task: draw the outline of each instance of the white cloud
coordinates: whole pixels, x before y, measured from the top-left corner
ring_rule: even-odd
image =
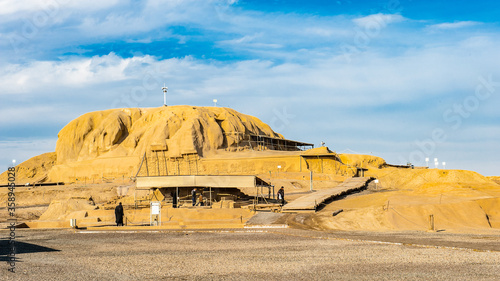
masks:
[[[459,22],[447,23],[443,23],[431,25],[427,26],[432,29],[456,29],[468,27],[477,25],[481,24],[480,22],[472,21],[457,21]]]
[[[349,27],[353,23],[345,16],[322,17],[306,16],[294,14],[269,14],[253,11],[246,11],[231,8],[232,1],[227,2],[222,0],[202,1],[189,0],[183,1],[150,1],[143,4],[117,2],[106,5],[95,5],[95,10],[91,12],[81,12],[80,7],[66,6],[41,24],[34,25],[29,15],[13,19],[3,19],[6,23],[0,30],[0,36],[8,40],[1,40],[0,44],[8,51],[24,52],[28,55],[67,46],[99,44],[121,40],[128,42],[149,42],[174,38],[187,45],[194,36],[199,41],[199,35],[184,34],[170,29],[170,27],[184,26],[189,29],[209,31],[210,36],[202,39],[216,42],[226,48],[238,51],[250,52],[255,55],[284,57],[289,54],[273,51],[283,47],[301,48],[324,45],[332,46],[333,41],[351,37],[352,33]],[[240,40],[253,40],[235,44]]]
[[[136,68],[138,64],[147,64],[153,62],[154,59],[150,56],[135,57],[123,59],[112,53],[105,56],[96,56],[89,58],[76,59],[61,61],[38,61],[25,65],[9,65],[4,67],[0,80],[0,86],[3,90],[0,95],[35,92],[40,91],[40,89],[55,89],[62,87],[76,88],[83,87],[90,87],[95,84],[110,83],[132,78],[126,73],[131,69]]]
[[[177,89],[197,93],[198,96],[210,94],[232,95],[259,94],[279,98],[290,93],[296,93],[295,89],[314,93],[318,97],[324,99],[323,103],[339,106],[351,106],[353,96],[357,99],[356,104],[376,106],[436,97],[453,92],[470,91],[470,87],[474,87],[478,76],[491,74],[500,76],[496,66],[496,60],[500,55],[493,42],[485,40],[471,44],[469,39],[449,46],[431,47],[407,52],[394,57],[371,52],[360,53],[350,64],[332,55],[326,58],[298,63],[286,62],[277,64],[267,60],[252,60],[223,63],[198,60],[191,57],[161,60],[151,56],[136,56],[129,58],[123,58],[112,53],[108,55],[57,61],[38,61],[26,65],[12,64],[5,66],[0,76],[1,95],[21,93],[43,93],[54,96],[60,89],[114,87],[118,82],[133,88],[133,83],[141,83],[145,73],[153,73],[158,81],[163,79],[175,84]],[[241,38],[240,43],[253,43],[253,37]]]
[[[21,17],[26,16],[33,12],[39,12],[41,13],[31,15],[39,17],[43,15],[52,16],[64,10],[93,11],[109,8],[114,6],[121,1],[117,0],[89,0],[83,1],[61,0],[49,0],[45,1],[29,0],[18,0],[14,1],[6,0],[0,0],[0,15],[6,16],[16,14]]]
[[[359,26],[365,28],[382,28],[392,23],[404,21],[405,19],[404,17],[398,14],[387,14],[377,13],[379,14],[374,14],[354,19],[353,20],[354,23]]]
[[[236,39],[219,41],[218,44],[221,45],[229,45],[233,47],[242,48],[248,48],[256,50],[259,49],[279,49],[283,47],[283,45],[279,44],[271,43],[267,43],[259,42],[258,38],[263,36],[261,35],[263,34],[257,34],[253,35],[247,35]]]
[[[147,32],[163,26],[167,26],[179,24],[192,24],[202,26],[209,29],[219,25],[224,16],[223,14],[229,11],[229,6],[235,3],[234,1],[218,0],[201,1],[193,0],[148,0],[142,5],[136,5],[137,8],[125,6],[121,4],[121,9],[116,10],[114,9],[108,10],[104,13],[98,13],[83,17],[79,29],[84,34],[91,32],[91,36],[102,35],[114,36],[126,34],[136,34],[139,32]]]
[[[0,88],[8,87],[8,81],[22,76],[25,81],[31,81],[29,94],[38,101],[60,96],[58,104],[45,104],[44,108],[28,104],[21,110],[1,110],[4,121],[9,117],[21,124],[28,124],[30,120],[58,112],[61,105],[65,108],[64,112],[43,121],[55,122],[54,117],[65,124],[83,112],[109,108],[113,101],[125,97],[134,103],[127,105],[121,99],[119,105],[134,107],[160,106],[162,99],[160,88],[165,80],[169,89],[168,104],[210,105],[213,98],[218,98],[220,106],[230,106],[244,113],[254,115],[271,124],[283,134],[308,142],[327,141],[334,150],[350,149],[366,152],[379,152],[388,156],[390,162],[397,162],[415,148],[414,141],[428,137],[436,126],[446,127],[452,137],[471,130],[467,122],[483,122],[482,110],[490,111],[497,102],[496,96],[481,105],[481,110],[474,111],[474,118],[468,119],[458,131],[451,131],[450,125],[442,120],[443,107],[439,107],[439,100],[445,103],[445,109],[456,103],[462,103],[468,95],[473,95],[478,82],[477,78],[485,67],[494,69],[495,60],[491,60],[491,55],[500,56],[492,47],[483,53],[488,54],[465,59],[459,45],[414,51],[395,58],[366,53],[361,58],[350,63],[341,63],[335,59],[312,61],[308,64],[288,63],[277,64],[262,60],[253,60],[223,63],[198,60],[191,57],[161,60],[148,56],[122,58],[113,54],[97,57],[58,62],[40,62],[25,66],[11,66],[10,73],[0,81]],[[398,110],[379,113],[364,112],[387,106],[408,105],[414,103],[424,103],[424,108],[410,107],[410,111],[404,114]],[[285,109],[295,116],[289,125],[276,121],[276,113]],[[146,90],[143,98],[134,100],[133,87],[141,87]],[[441,158],[449,160],[451,166],[453,153],[440,148]],[[84,94],[72,94],[75,84],[79,85]],[[500,80],[500,71],[492,72],[494,82]],[[449,97],[453,92],[466,94],[465,96]],[[490,131],[489,138],[499,138],[498,134]],[[62,98],[68,95],[73,95],[66,101]],[[483,149],[496,149],[489,146]],[[459,147],[471,147],[465,144]]]

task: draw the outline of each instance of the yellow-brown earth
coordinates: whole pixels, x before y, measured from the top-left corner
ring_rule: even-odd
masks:
[[[500,192],[499,177],[486,177],[471,171],[397,167],[389,165],[381,158],[373,156],[348,154],[338,155],[324,146],[306,151],[280,151],[254,147],[248,141],[250,135],[280,139],[284,138],[257,118],[239,113],[231,109],[211,107],[171,106],[146,109],[117,109],[88,113],[72,121],[59,132],[56,151],[37,156],[17,166],[17,182],[21,184],[43,182],[67,182],[66,186],[52,187],[26,187],[18,193],[18,205],[35,206],[31,214],[23,210],[25,220],[40,217],[47,220],[67,219],[69,214],[76,212],[96,212],[94,205],[66,201],[72,197],[85,198],[91,196],[102,209],[106,202],[115,203],[119,195],[123,202],[132,202],[134,184],[131,180],[137,173],[155,175],[155,169],[139,169],[141,162],[147,162],[152,168],[164,162],[161,173],[176,174],[226,174],[257,175],[276,186],[285,186],[288,200],[292,200],[309,191],[310,185],[310,172],[313,171],[313,185],[316,190],[335,186],[356,173],[356,168],[366,168],[365,176],[377,178],[378,184],[372,183],[367,191],[330,203],[314,215],[307,215],[306,224],[321,229],[364,230],[427,230],[429,226],[429,216],[433,214],[436,230],[476,232],[496,231],[500,230]],[[4,204],[7,199],[6,188],[0,191],[0,200]],[[6,183],[6,173],[0,175],[0,183]],[[340,214],[332,217],[332,211],[343,209]]]

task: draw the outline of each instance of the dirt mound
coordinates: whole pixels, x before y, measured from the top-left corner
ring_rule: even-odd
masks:
[[[320,146],[322,147],[319,147],[311,149],[308,150],[301,154],[306,155],[318,155],[333,154],[333,153],[329,148],[325,146]]]
[[[82,212],[81,216],[85,217],[85,210],[94,210],[96,207],[92,202],[87,199],[71,198],[72,199],[58,200],[52,200],[47,210],[40,216],[39,220],[61,220],[75,218],[77,217],[72,217],[70,218],[67,216],[75,212]]]
[[[381,158],[376,156],[356,154],[342,154],[341,153],[340,158],[344,164],[349,165],[354,167],[367,168],[377,168],[377,169],[382,167],[386,164],[385,160]]]
[[[390,230],[416,230],[425,231],[430,229],[430,215],[434,216],[435,230],[442,230],[464,232],[482,229],[500,229],[500,212],[498,205],[500,198],[500,189],[487,194],[477,191],[467,192],[467,196],[463,193],[458,195],[454,192],[445,192],[441,194],[421,194],[406,190],[396,190],[390,191],[382,190],[333,202],[319,212],[317,221],[320,228],[326,229],[379,231]],[[333,217],[333,212],[340,209],[344,211]]]
[[[201,156],[210,151],[235,146],[241,140],[232,135],[253,134],[281,138],[283,137],[276,133],[267,125],[257,118],[239,113],[229,108],[213,107],[169,106],[165,107],[144,109],[116,109],[87,113],[72,121],[60,131],[56,149],[58,164],[100,158],[136,155],[141,155],[148,150],[156,148],[163,151],[170,157],[179,157],[185,154],[191,154],[195,153]]]
[[[488,192],[488,190],[498,190],[499,186],[487,178],[473,171],[459,170],[423,169],[384,168],[379,170],[371,171],[368,174],[379,179],[381,188],[405,190],[411,190],[418,193],[437,194],[453,192],[457,195],[466,196],[470,196],[479,192]]]
[[[500,185],[500,177],[498,176],[491,176],[487,177],[489,180],[493,181],[498,184]]]
[[[47,175],[49,171],[56,163],[57,156],[55,152],[49,152],[34,157],[27,160],[16,166],[16,184],[22,184],[31,183],[29,184],[45,182],[47,179]],[[0,184],[7,184],[8,180],[8,175],[6,171],[0,175]]]

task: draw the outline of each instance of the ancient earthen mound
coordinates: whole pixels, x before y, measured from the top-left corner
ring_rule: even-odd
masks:
[[[352,154],[341,154],[340,157],[341,161],[345,164],[350,166],[366,168],[381,168],[386,164],[385,160],[379,157],[370,155]]]
[[[310,178],[314,173],[314,189],[330,188],[363,170],[364,177],[372,177],[377,179],[364,194],[332,202],[319,213],[323,228],[340,229],[379,230],[384,229],[405,229],[426,230],[430,214],[435,217],[437,226],[441,229],[482,228],[499,228],[500,181],[498,177],[486,177],[471,171],[432,169],[420,167],[389,165],[382,158],[369,155],[337,154],[326,147],[320,147],[304,151],[298,150],[298,143],[290,146],[284,138],[258,119],[227,108],[180,106],[171,106],[149,109],[115,109],[88,113],[72,121],[60,131],[55,152],[43,154],[17,165],[17,183],[52,181],[74,182],[83,184],[113,180],[127,182],[137,176],[188,175],[256,175],[276,185],[285,185],[290,193],[304,194],[310,187]],[[40,219],[48,221],[52,220],[85,219],[95,207],[81,194],[67,194],[67,197],[55,198]],[[28,189],[19,194],[19,202],[37,204],[36,188],[22,187]],[[7,173],[0,175],[0,182],[7,182]],[[7,194],[0,194],[0,202],[7,202]],[[332,212],[342,208],[342,213],[332,218]],[[135,197],[121,199],[132,204]],[[117,195],[125,195],[121,189],[117,188]]]
[[[261,135],[278,138],[284,138],[276,133],[266,124],[254,117],[242,114],[228,108],[212,107],[170,106],[166,107],[143,109],[115,109],[88,113],[72,121],[60,131],[56,149],[58,164],[62,164],[101,157],[107,157],[141,155],[145,152],[156,147],[160,150],[166,151],[168,157],[179,157],[186,154],[197,154],[201,157],[208,152],[219,149],[236,147],[238,143],[243,140],[246,135]]]
[[[168,106],[169,107],[149,108],[113,109],[88,113],[77,118],[65,126],[59,133],[55,153],[49,153],[38,156],[18,165],[18,182],[29,183],[44,181],[74,181],[110,177],[129,177],[134,175],[144,154],[154,151],[161,151],[163,157],[169,159],[181,158],[187,155],[194,155],[198,158],[223,149],[229,151],[243,150],[252,136],[262,136],[283,139],[282,135],[276,133],[266,124],[255,117],[243,114],[228,108],[214,107]],[[7,183],[7,173],[0,175],[0,182]]]

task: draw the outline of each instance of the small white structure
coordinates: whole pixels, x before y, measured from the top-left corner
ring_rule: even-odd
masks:
[[[150,203],[150,226],[160,226],[161,224],[161,202],[157,201],[153,201],[151,202]]]
[[[73,228],[77,228],[76,221],[76,219],[70,219],[70,226]]]
[[[166,101],[166,94],[168,90],[168,87],[165,86],[165,83],[164,86],[163,85],[162,90],[164,94],[164,106],[167,106]]]

